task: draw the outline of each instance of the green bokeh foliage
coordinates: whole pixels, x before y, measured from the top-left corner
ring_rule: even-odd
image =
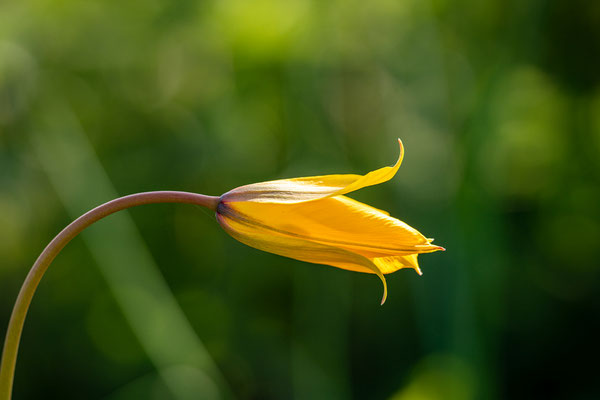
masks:
[[[420,257],[423,277],[405,269],[389,276],[389,302],[379,307],[380,282],[371,276],[293,261],[245,247],[222,232],[208,211],[185,205],[148,206],[129,211],[146,248],[198,339],[204,344],[234,396],[241,399],[396,399],[593,398],[600,395],[592,362],[598,357],[600,263],[600,7],[595,1],[450,1],[338,0],[106,1],[100,2],[31,0],[0,3],[0,332],[3,336],[10,310],[26,271],[49,240],[72,219],[64,196],[76,196],[88,209],[108,199],[88,198],[76,181],[54,182],[48,164],[67,165],[86,153],[67,139],[67,157],[43,146],[46,127],[74,134],[94,151],[83,160],[103,169],[117,194],[170,189],[217,195],[242,184],[278,178],[330,173],[363,173],[395,161],[397,136],[407,148],[404,164],[392,182],[357,192],[355,198],[392,213],[449,250]],[[15,384],[15,399],[146,398],[184,398],[163,382],[166,375],[193,394],[204,379],[183,364],[163,371],[147,353],[87,243],[77,239],[59,256],[40,286],[26,323]]]

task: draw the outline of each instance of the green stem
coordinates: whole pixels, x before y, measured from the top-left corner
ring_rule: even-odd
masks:
[[[10,400],[11,396],[17,355],[21,334],[28,309],[39,282],[53,260],[66,244],[86,228],[101,219],[118,211],[140,205],[158,203],[180,203],[195,204],[215,210],[219,201],[218,197],[204,195],[186,192],[170,191],[155,191],[134,194],[115,199],[96,207],[75,220],[60,232],[46,247],[33,265],[22,286],[12,312],[5,340],[0,367],[0,400]]]

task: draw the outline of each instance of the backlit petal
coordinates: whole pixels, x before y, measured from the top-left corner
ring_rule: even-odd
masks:
[[[323,264],[350,270],[376,274],[382,282],[384,291],[381,305],[385,302],[387,295],[387,285],[384,275],[375,264],[365,257],[342,248],[327,245],[314,242],[297,237],[290,236],[271,231],[259,225],[253,225],[229,218],[218,213],[217,218],[224,230],[237,240],[249,246],[268,252],[310,263]]]
[[[402,142],[398,139],[400,150],[399,158],[394,166],[381,168],[363,175],[346,174],[328,175],[277,180],[247,185],[236,188],[224,194],[221,198],[229,202],[249,202],[272,203],[282,203],[289,204],[305,202],[348,193],[364,187],[378,184],[390,180],[396,173],[402,161],[404,154]]]
[[[224,202],[220,207],[222,213],[232,218],[252,225],[261,226],[266,230],[327,245],[339,247],[359,254],[369,259],[373,258],[433,252],[441,249],[440,247],[430,244],[429,240],[407,224],[379,210],[344,196],[335,196],[305,203],[291,204],[258,203],[252,202]]]
[[[371,260],[384,274],[388,274],[396,271],[403,268],[411,268],[415,270],[419,275],[423,275],[418,265],[417,254],[413,254],[406,256],[396,256],[382,257],[372,258]]]

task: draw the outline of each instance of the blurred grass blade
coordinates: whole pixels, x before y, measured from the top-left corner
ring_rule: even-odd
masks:
[[[294,305],[292,359],[292,383],[294,399],[313,399],[344,400],[353,398],[349,362],[350,357],[349,322],[351,299],[351,277],[347,274],[342,274],[314,266],[317,268],[297,268],[294,272]],[[335,285],[331,282],[335,274]]]
[[[131,218],[127,212],[121,212],[96,224],[82,233],[84,239],[122,310],[133,331],[169,389],[177,399],[209,399],[231,397],[214,362],[193,330],[159,271]],[[118,196],[75,116],[67,106],[55,105],[41,116],[32,139],[36,154],[68,212],[73,219],[94,207]],[[182,384],[186,377],[198,376],[205,375],[204,388],[194,384]],[[195,370],[194,374],[178,375],[177,371]]]

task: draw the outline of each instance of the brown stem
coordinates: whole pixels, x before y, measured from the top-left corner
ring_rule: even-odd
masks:
[[[17,355],[21,334],[28,309],[38,284],[51,263],[64,246],[86,228],[95,222],[115,212],[140,205],[158,203],[183,203],[200,205],[215,211],[219,201],[218,197],[202,195],[194,193],[173,191],[155,191],[134,194],[115,199],[94,208],[78,218],[62,230],[46,247],[33,265],[22,286],[12,312],[5,340],[0,367],[0,400],[10,400],[11,396]]]

